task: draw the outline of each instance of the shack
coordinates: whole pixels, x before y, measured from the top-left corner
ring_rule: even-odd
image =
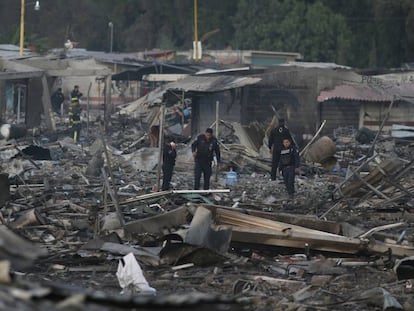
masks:
[[[246,93],[248,98],[241,120],[242,124],[248,124],[254,121],[261,123],[265,122],[269,122],[270,117],[275,114],[285,117],[288,126],[291,131],[300,145],[305,141],[311,139],[317,128],[322,121],[318,112],[317,98],[320,91],[331,88],[346,81],[358,81],[362,78],[350,68],[334,64],[318,63],[293,63],[266,70],[262,73],[255,75],[261,79],[259,83],[253,85],[246,88]]]
[[[335,128],[346,126],[350,126],[356,129],[365,127],[375,131],[378,131],[385,117],[383,131],[389,131],[393,125],[413,126],[414,108],[414,87],[411,83],[396,84],[392,84],[381,81],[374,85],[361,81],[361,83],[355,84],[342,84],[335,87],[331,90],[321,92],[318,97],[319,107],[319,118],[327,121],[324,131],[325,134],[331,134]]]

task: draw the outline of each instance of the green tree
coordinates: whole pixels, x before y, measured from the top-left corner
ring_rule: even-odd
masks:
[[[233,42],[236,48],[245,49],[256,49],[299,52],[303,54],[305,60],[314,61],[348,63],[347,55],[351,34],[343,17],[333,12],[319,1],[311,3],[296,0],[251,2],[243,0],[239,2],[237,13],[233,20],[236,31]]]
[[[198,9],[199,21],[198,25],[199,31],[199,39],[203,40],[202,44],[204,48],[215,49],[223,49],[228,47],[234,32],[234,28],[231,22],[231,17],[237,9],[237,1],[210,0],[208,1],[199,1]],[[193,17],[191,14],[190,18],[193,23]]]
[[[254,1],[242,0],[214,0],[204,1],[198,0],[198,30],[199,38],[203,38],[203,48],[222,49],[230,46],[237,49],[248,49],[301,52],[306,60],[313,61],[335,62],[361,68],[368,67],[398,67],[402,63],[414,61],[414,1],[410,0],[259,0]],[[34,11],[31,4],[26,6],[25,27],[25,46],[34,45],[43,48],[62,47],[66,39],[78,42],[80,48],[109,51],[109,20],[114,24],[114,51],[136,51],[156,48],[175,49],[191,49],[194,36],[193,13],[193,0],[41,0],[41,11]],[[19,44],[20,11],[20,0],[0,0],[0,43]]]

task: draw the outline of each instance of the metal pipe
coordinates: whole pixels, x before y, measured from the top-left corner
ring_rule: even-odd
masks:
[[[189,194],[194,193],[199,194],[216,193],[229,193],[230,191],[230,189],[210,189],[208,190],[173,190],[172,193],[175,194]]]

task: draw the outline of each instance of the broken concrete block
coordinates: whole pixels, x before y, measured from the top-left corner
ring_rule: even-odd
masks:
[[[104,217],[103,218],[103,223],[101,229],[103,231],[109,231],[116,230],[121,228],[121,224],[120,223],[119,218],[116,212],[112,212],[114,213],[110,213]]]
[[[103,142],[101,138],[97,138],[92,144],[89,148],[89,154],[94,155],[104,152],[104,146]]]
[[[99,177],[101,173],[101,170],[104,164],[104,160],[102,156],[102,153],[96,153],[91,159],[88,163],[88,165],[85,174],[88,176]]]
[[[336,151],[336,146],[334,142],[329,137],[325,136],[323,136],[311,145],[307,151],[305,155],[305,157],[308,161],[316,163],[320,163],[322,164],[327,160],[335,155]]]
[[[158,148],[142,148],[137,151],[133,153],[126,155],[122,155],[122,156],[135,170],[142,171],[150,171],[154,170],[158,163],[158,160],[159,152]]]

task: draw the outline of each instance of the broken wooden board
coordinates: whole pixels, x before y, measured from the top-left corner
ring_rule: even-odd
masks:
[[[295,225],[254,216],[243,214],[242,213],[221,208],[217,208],[215,214],[215,219],[218,224],[229,225],[239,227],[255,228],[259,228],[264,230],[287,231],[292,231],[292,230],[309,234],[320,235],[326,237],[337,237],[338,235],[317,230],[307,228]]]
[[[290,229],[284,230],[272,230],[268,229],[233,226],[232,231],[232,241],[237,242],[259,244],[282,247],[303,249],[308,248],[312,250],[350,254],[356,254],[362,250],[363,248],[359,239],[345,237],[337,235],[331,236],[326,233],[326,235],[306,232],[302,232]]]
[[[352,182],[340,189],[343,195],[355,197],[356,196],[361,196],[368,191],[364,191],[365,185],[368,184],[375,186],[381,182],[384,177],[392,175],[397,172],[403,167],[403,162],[399,159],[393,158],[384,160],[381,164],[374,168],[368,175],[361,178],[363,180],[359,180]]]
[[[260,211],[251,209],[241,208],[243,209],[222,206],[216,205],[202,205],[206,208],[210,210],[214,213],[217,208],[221,208],[239,213],[241,212],[245,214],[259,217],[267,219],[281,222],[300,226],[308,228],[335,234],[340,234],[342,229],[340,224],[336,223],[337,222],[319,220],[319,219],[303,215],[282,213],[268,212]]]
[[[339,253],[350,254],[356,254],[363,251],[383,255],[389,252],[394,256],[399,257],[414,256],[414,247],[395,244],[385,243],[376,240],[372,240],[368,242],[359,239],[340,236],[333,237],[329,236],[316,235],[302,232],[297,232],[292,230],[278,231],[258,229],[238,227],[233,227],[232,234],[232,241],[238,242],[260,244],[282,247],[316,250]]]
[[[380,242],[374,239],[366,239],[345,237],[340,235],[325,232],[294,225],[253,216],[221,208],[216,208],[215,215],[216,222],[220,224],[232,226],[232,241],[237,242],[243,242],[294,248],[307,248],[322,251],[335,252],[349,254],[356,254],[362,251],[366,251],[379,254],[384,254],[390,250],[394,256],[407,256],[414,255],[414,247]]]
[[[124,229],[128,232],[132,234],[153,233],[158,234],[162,234],[174,227],[178,227],[188,222],[189,210],[184,206],[173,210],[160,215],[155,216],[137,220],[126,223]]]

